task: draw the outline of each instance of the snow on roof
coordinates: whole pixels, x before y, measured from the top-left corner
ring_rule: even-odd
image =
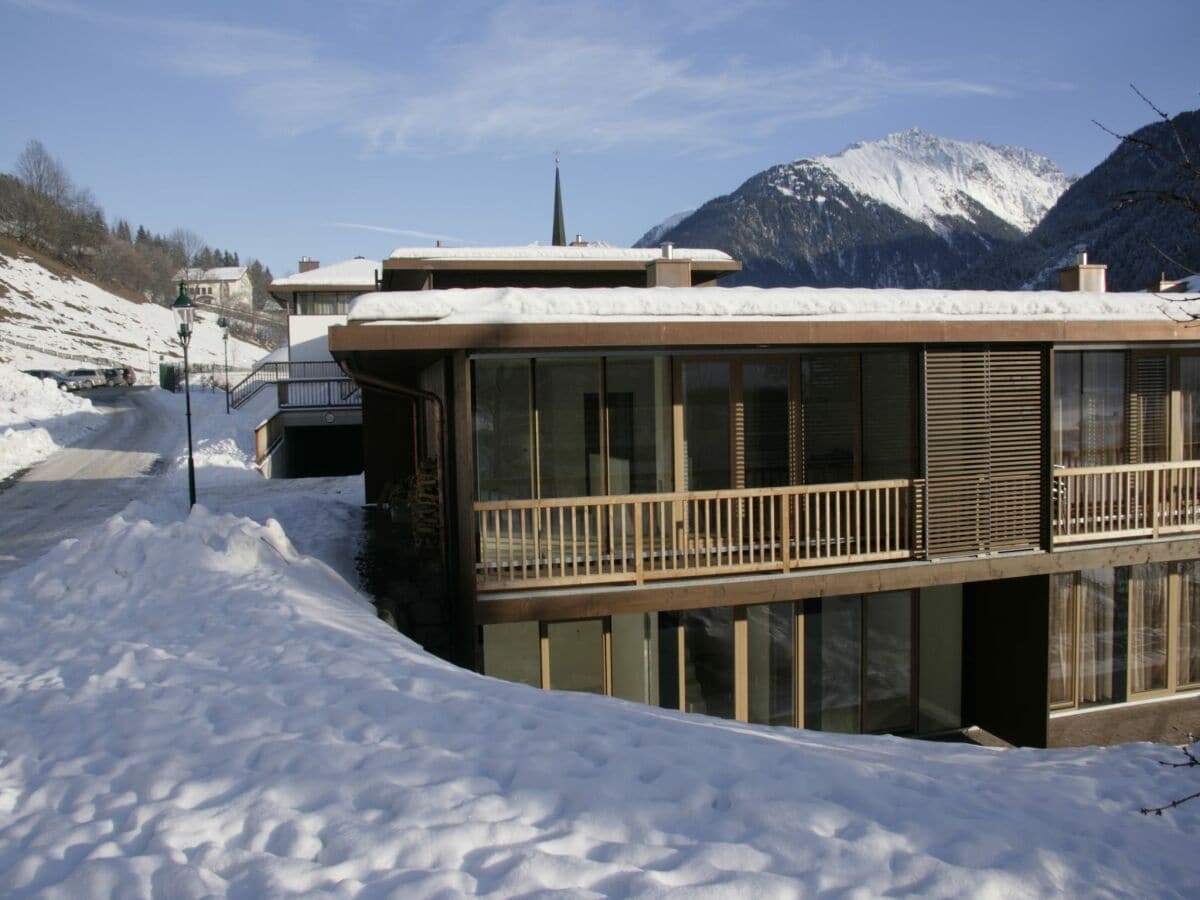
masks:
[[[648,262],[661,256],[663,252],[657,248],[621,248],[605,246],[550,246],[533,244],[524,246],[436,248],[398,248],[390,254],[390,259],[488,261],[524,260],[529,261],[625,261]],[[732,257],[720,250],[674,248],[674,258],[698,261],[733,262]]]
[[[189,268],[185,270],[179,270],[176,274],[174,280],[199,281],[238,281],[247,271],[245,267],[216,267],[207,269],[197,268]]]
[[[584,289],[550,288],[500,288],[363,294],[354,301],[347,316],[350,322],[435,320],[440,324],[483,324],[682,319],[736,320],[773,319],[892,321],[966,319],[995,320],[1074,319],[1078,320],[1185,321],[1200,313],[1200,301],[1170,301],[1146,293],[1010,292],[882,289],[754,288],[624,288]]]
[[[377,273],[381,266],[380,260],[357,257],[277,279],[271,282],[269,290],[280,290],[292,288],[326,285],[337,286],[360,286],[365,290],[374,288]]]

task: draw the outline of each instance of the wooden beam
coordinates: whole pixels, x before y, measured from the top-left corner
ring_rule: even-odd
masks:
[[[818,597],[870,593],[1078,571],[1093,568],[1136,565],[1143,563],[1200,559],[1200,537],[1103,545],[1058,551],[1018,553],[960,559],[799,570],[788,573],[656,582],[640,586],[573,587],[491,593],[476,601],[476,620],[481,623],[590,618],[623,613],[685,610],[779,602]]]

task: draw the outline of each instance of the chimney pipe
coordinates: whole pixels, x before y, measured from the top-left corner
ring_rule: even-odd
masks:
[[[674,246],[672,242],[664,242],[661,246],[663,260],[664,259],[670,260],[674,258],[673,252],[674,250]]]

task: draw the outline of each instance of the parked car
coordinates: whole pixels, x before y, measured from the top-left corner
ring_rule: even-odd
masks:
[[[105,378],[98,370],[89,368],[79,368],[67,371],[66,376],[73,381],[81,388],[88,389],[105,384]]]
[[[136,374],[132,367],[125,366],[119,369],[123,381],[126,386],[133,386],[136,382]]]
[[[122,370],[117,368],[106,368],[101,371],[104,378],[104,382],[106,386],[124,386],[126,384]]]
[[[23,370],[25,374],[42,379],[47,379],[55,382],[60,390],[67,391],[74,390],[73,386],[68,378],[62,374],[54,371],[36,369],[38,370]]]

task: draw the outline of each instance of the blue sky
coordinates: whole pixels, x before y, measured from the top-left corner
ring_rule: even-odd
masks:
[[[301,254],[331,262],[359,254],[381,257],[398,245],[526,243],[550,238],[554,153],[562,155],[567,232],[626,246],[667,215],[729,191],[768,165],[826,153],[912,126],[945,136],[1025,146],[1047,155],[1073,175],[1087,172],[1115,147],[1092,119],[1118,130],[1134,129],[1153,116],[1128,87],[1131,81],[1170,113],[1200,107],[1194,49],[1200,41],[1200,6],[1194,0],[1123,2],[773,2],[769,0],[658,0],[654,3],[572,2],[429,3],[376,0],[210,3],[0,0],[0,73],[9,105],[0,119],[0,169],[10,170],[27,140],[38,137],[109,214],[159,231],[188,226],[210,243],[262,258],[278,276],[293,271]]]

